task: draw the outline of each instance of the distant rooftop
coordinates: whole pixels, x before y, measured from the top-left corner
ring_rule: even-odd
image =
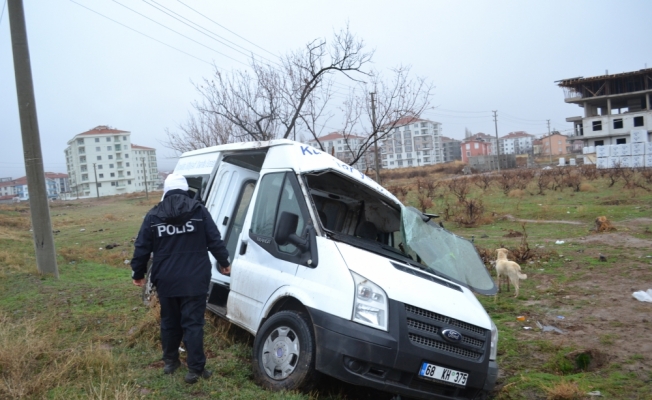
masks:
[[[119,129],[112,128],[106,125],[100,125],[88,131],[81,133],[77,135],[86,135],[107,134],[115,134],[130,133],[129,131],[117,130]]]

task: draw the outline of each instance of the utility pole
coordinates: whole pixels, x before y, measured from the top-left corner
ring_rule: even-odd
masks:
[[[501,169],[500,164],[500,151],[498,135],[497,122],[497,110],[493,110],[495,111],[492,111],[494,115],[495,128],[496,144],[496,149],[497,161],[498,171],[502,170]]]
[[[29,197],[31,221],[33,230],[33,237],[38,271],[43,274],[51,274],[58,278],[58,270],[47,195],[35,100],[23,4],[21,0],[8,0],[8,8],[18,105]]]
[[[141,159],[143,162],[145,185],[146,199],[148,199],[148,195],[147,178],[147,174],[145,162],[145,157],[142,157]]]
[[[97,163],[93,163],[95,179],[96,189],[97,197],[99,200],[99,190],[97,177],[96,164]]]
[[[377,133],[376,121],[375,108],[375,98],[376,92],[370,92],[371,97],[372,119],[372,126],[374,137],[374,152],[375,170],[376,182],[381,185],[380,171],[379,156],[377,140],[378,140]]]
[[[547,122],[549,139],[549,150],[550,158],[549,156],[550,164],[554,163],[553,162],[552,159],[552,145],[550,127],[550,121],[548,118]]]

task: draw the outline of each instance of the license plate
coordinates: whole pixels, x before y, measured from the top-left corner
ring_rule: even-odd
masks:
[[[427,363],[424,362],[419,372],[419,376],[451,383],[463,386],[465,386],[467,382],[468,377],[468,373],[458,371]]]

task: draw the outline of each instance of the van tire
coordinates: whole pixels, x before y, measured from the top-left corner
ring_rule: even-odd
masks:
[[[253,348],[252,364],[255,382],[266,389],[274,391],[303,389],[308,390],[312,388],[318,378],[315,369],[315,342],[311,322],[306,313],[290,310],[278,312],[265,321],[255,338]],[[276,360],[268,358],[276,352],[281,355]]]
[[[147,264],[147,270],[145,278],[145,283],[142,288],[142,301],[145,306],[149,306],[153,297],[155,296],[156,290],[151,280],[151,269],[153,262],[151,258]]]

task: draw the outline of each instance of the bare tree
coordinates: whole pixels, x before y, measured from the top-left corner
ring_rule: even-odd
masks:
[[[418,120],[420,114],[428,108],[435,87],[423,77],[412,77],[410,73],[410,67],[400,67],[392,70],[392,75],[388,80],[380,72],[372,72],[368,81],[360,84],[355,93],[351,94],[345,105],[345,122],[341,132],[344,137],[347,150],[350,154],[350,164],[354,164],[364,156],[367,160],[374,159],[369,150],[375,143],[382,140],[396,127]],[[353,136],[364,137],[358,140],[358,144],[351,146],[349,138]],[[375,92],[375,111],[372,107],[370,95]]]
[[[167,141],[162,141],[165,146],[179,153],[198,149],[238,141],[234,139],[232,126],[228,122],[217,116],[205,113],[200,113],[196,116],[190,115],[187,122],[178,126],[180,133],[172,132],[166,128]]]
[[[264,63],[253,58],[250,65],[253,72],[239,71],[225,73],[216,68],[213,79],[205,79],[202,85],[197,86],[203,98],[203,102],[194,104],[198,112],[216,114],[234,126],[233,134],[239,137],[246,137],[250,140],[266,140],[276,138],[289,138],[295,131],[296,125],[308,111],[317,112],[318,117],[331,96],[330,91],[333,75],[339,73],[357,82],[355,75],[366,75],[363,69],[371,60],[374,52],[365,50],[363,41],[356,38],[347,28],[335,34],[330,46],[325,39],[317,39],[307,44],[304,48],[281,57],[278,64]]]

